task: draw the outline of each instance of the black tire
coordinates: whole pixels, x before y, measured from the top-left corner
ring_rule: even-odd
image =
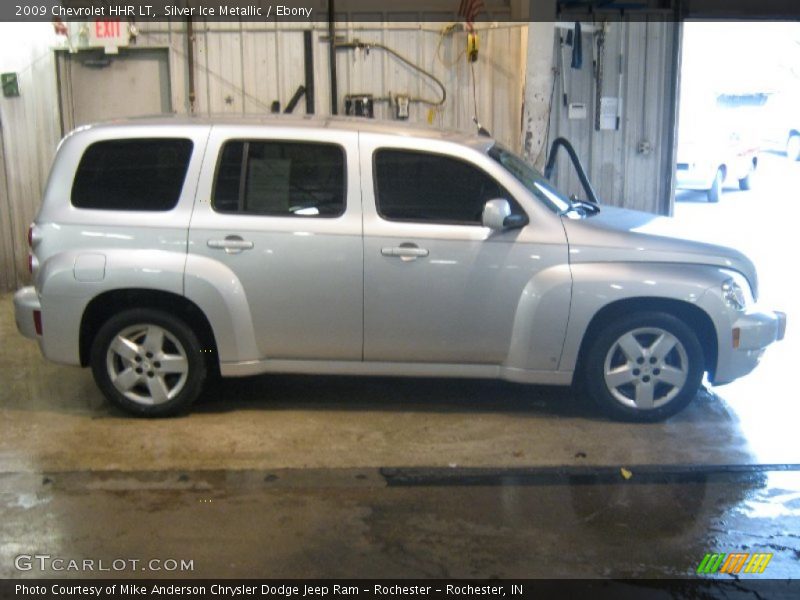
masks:
[[[674,316],[664,312],[642,312],[624,316],[611,322],[598,333],[590,343],[583,364],[583,387],[598,406],[609,416],[618,420],[641,422],[654,422],[663,420],[683,410],[697,394],[705,368],[702,348],[693,330],[682,321]],[[631,338],[636,344],[635,351],[623,350],[623,346],[629,347]],[[683,381],[678,386],[671,382],[681,377]],[[656,344],[657,339],[663,341],[662,347]],[[663,353],[661,348],[669,348],[669,352]],[[612,384],[620,380],[619,386]],[[652,399],[648,404],[648,394]]]
[[[753,189],[753,179],[754,171],[750,171],[744,178],[738,180],[739,188],[743,191],[747,191]]]
[[[707,192],[707,198],[709,203],[718,203],[722,195],[725,176],[724,170],[721,167],[716,173],[711,188]]]
[[[200,393],[207,373],[207,368],[197,336],[183,321],[164,311],[143,308],[126,310],[113,316],[101,327],[92,343],[90,361],[94,378],[99,388],[112,403],[132,415],[143,417],[164,417],[179,414],[187,410]],[[123,347],[124,356],[115,349]],[[121,388],[112,381],[112,373]],[[120,345],[119,334],[125,341]],[[128,387],[124,384],[134,382]],[[122,388],[128,389],[124,394]]]
[[[796,134],[791,134],[787,140],[786,147],[786,152],[788,160],[796,161],[800,161],[800,135]]]
[[[757,161],[753,160],[752,168],[745,177],[738,180],[740,190],[745,191],[752,190],[754,186],[755,180],[756,162]]]

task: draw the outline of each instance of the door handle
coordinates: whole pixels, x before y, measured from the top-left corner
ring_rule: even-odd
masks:
[[[237,235],[230,235],[222,239],[212,239],[207,241],[208,248],[219,249],[224,249],[227,254],[236,254],[240,253],[244,250],[248,250],[254,248],[254,243],[250,241],[247,241]]]
[[[425,257],[429,255],[429,251],[427,249],[421,248],[411,243],[404,243],[399,246],[393,247],[383,247],[381,250],[381,255],[389,257],[398,257],[405,262],[411,261],[421,257]]]

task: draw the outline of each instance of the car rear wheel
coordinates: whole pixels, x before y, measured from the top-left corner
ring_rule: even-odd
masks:
[[[791,160],[796,161],[800,160],[800,135],[796,134],[792,134],[789,138],[786,145],[786,151],[787,157]]]
[[[718,203],[722,195],[725,176],[724,170],[721,167],[716,173],[711,188],[707,192],[707,198],[710,203]]]
[[[132,309],[117,314],[103,325],[96,336],[91,349],[91,366],[96,383],[110,401],[127,412],[139,416],[153,417],[170,416],[185,411],[199,395],[206,376],[206,367],[199,342],[193,331],[181,320],[165,312],[151,309]]]
[[[624,317],[610,323],[595,337],[588,350],[585,363],[584,386],[593,400],[612,418],[629,421],[650,422],[663,420],[679,412],[689,404],[698,391],[704,370],[702,347],[692,329],[673,315],[660,312],[643,312]]]

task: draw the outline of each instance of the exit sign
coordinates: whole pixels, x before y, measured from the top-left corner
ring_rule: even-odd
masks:
[[[98,20],[89,23],[89,45],[93,46],[116,47],[128,45],[129,39],[128,23],[118,20]]]

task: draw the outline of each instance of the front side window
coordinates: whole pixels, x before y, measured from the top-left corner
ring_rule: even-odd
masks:
[[[499,145],[495,145],[488,152],[489,156],[499,163],[514,177],[553,211],[559,213],[564,213],[572,207],[572,203],[547,180],[544,176],[518,156]]]
[[[149,139],[122,139],[97,142],[89,146],[83,154],[76,173],[71,192],[71,202],[75,208],[130,211],[167,211],[173,209],[179,201],[194,143],[187,139],[153,138]]]
[[[522,210],[507,191],[484,171],[465,161],[442,155],[407,150],[381,149],[375,152],[375,171],[377,207],[380,215],[387,220],[476,225],[481,225],[483,208],[486,202],[493,199],[507,199],[511,205],[513,214],[522,214]]]
[[[218,212],[276,216],[304,216],[335,217],[343,214],[345,207],[345,156],[343,148],[333,144],[280,141],[259,141],[235,140],[225,143],[220,154],[212,202],[213,208]]]

